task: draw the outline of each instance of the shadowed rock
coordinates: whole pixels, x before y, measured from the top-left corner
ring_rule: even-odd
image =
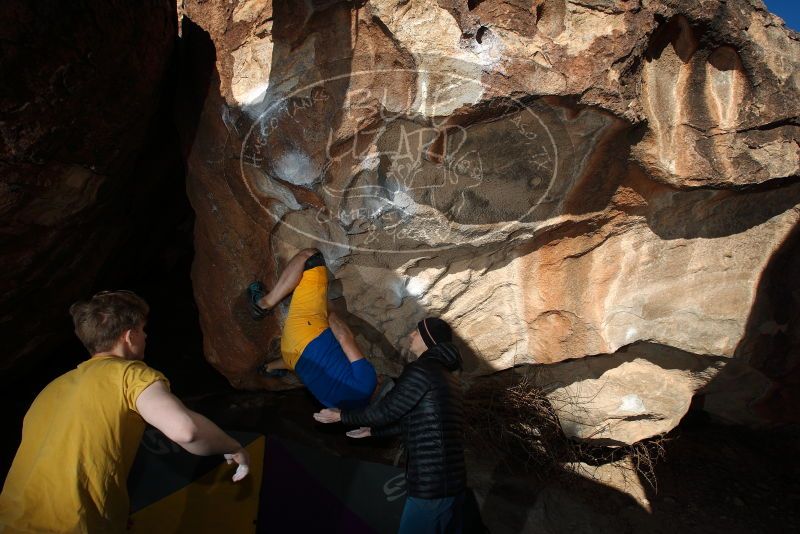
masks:
[[[112,256],[131,241],[132,230],[146,231],[157,218],[147,212],[162,203],[149,197],[157,190],[166,197],[165,181],[181,177],[177,149],[164,124],[169,124],[168,110],[158,110],[177,35],[177,19],[174,0],[153,0],[143,4],[114,1],[88,1],[77,6],[57,1],[7,1],[0,12],[0,229],[0,337],[3,341],[2,372],[18,366],[32,368],[40,362],[30,355],[48,351],[72,328],[66,310],[77,298],[85,298],[102,272],[112,267],[133,273],[133,262],[115,267]]]

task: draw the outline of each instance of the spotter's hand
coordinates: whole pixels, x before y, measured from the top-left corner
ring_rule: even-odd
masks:
[[[315,414],[313,416],[315,420],[321,423],[335,423],[341,421],[341,414],[339,409],[335,408],[326,408]]]
[[[360,428],[346,432],[346,435],[349,437],[358,439],[372,436],[371,435],[371,427],[360,427]]]

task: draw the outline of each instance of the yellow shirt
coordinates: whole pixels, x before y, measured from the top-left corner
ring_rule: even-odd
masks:
[[[125,532],[129,506],[126,481],[146,424],[136,410],[136,399],[143,390],[156,381],[166,379],[161,373],[150,368],[143,361],[132,361],[109,355],[97,355],[50,383],[36,398],[24,418],[21,443],[7,477],[0,499],[0,533],[7,534],[21,532],[89,532],[94,533]]]

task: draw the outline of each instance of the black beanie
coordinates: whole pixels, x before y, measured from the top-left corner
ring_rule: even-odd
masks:
[[[452,330],[448,323],[438,318],[430,317],[424,319],[418,323],[417,328],[427,348],[430,348],[439,343],[452,341]]]

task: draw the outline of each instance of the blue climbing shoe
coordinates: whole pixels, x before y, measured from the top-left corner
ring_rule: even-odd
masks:
[[[266,309],[259,306],[258,302],[266,295],[266,291],[263,285],[260,281],[253,281],[247,288],[247,298],[249,306],[250,317],[255,320],[260,320],[271,314],[272,309]]]

